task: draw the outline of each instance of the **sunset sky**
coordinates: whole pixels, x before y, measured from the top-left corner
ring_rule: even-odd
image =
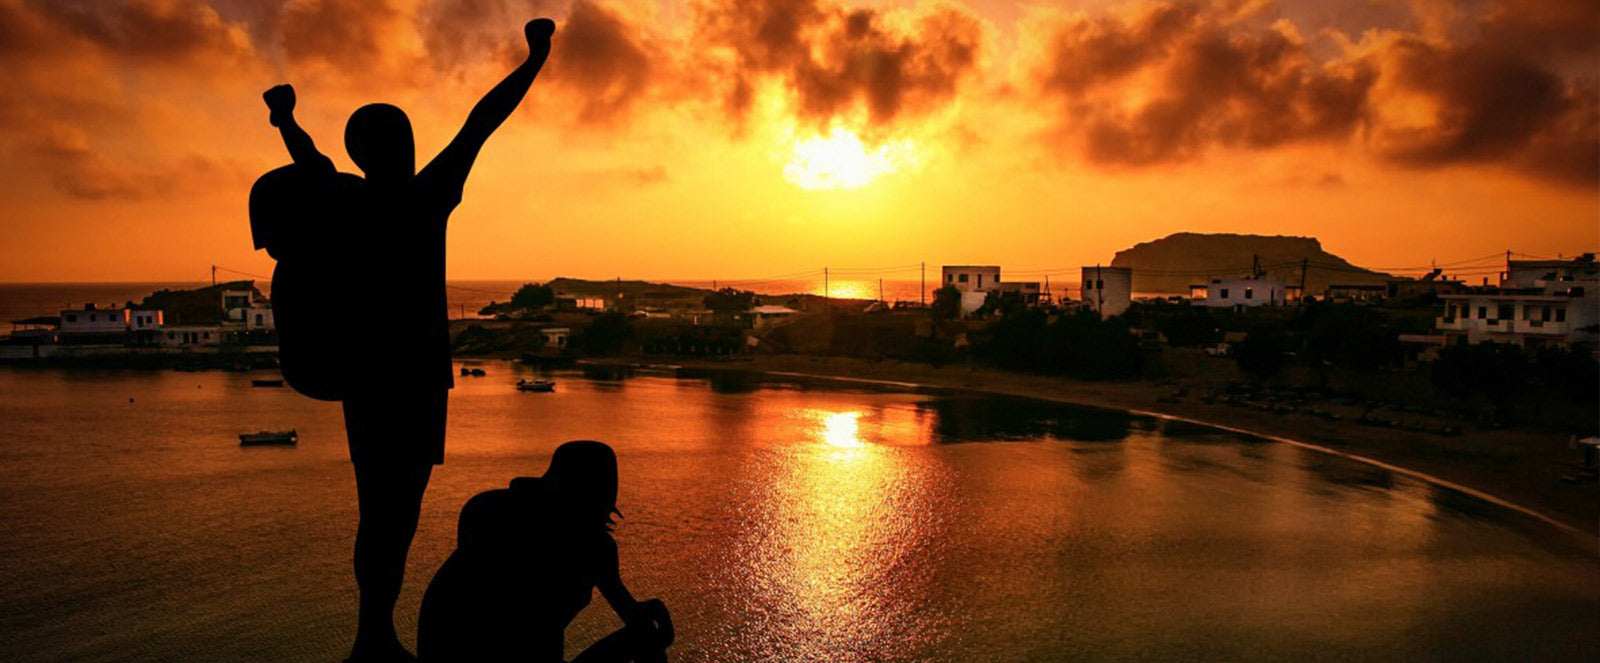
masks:
[[[1030,271],[1107,262],[1117,250],[1178,231],[1309,235],[1355,263],[1384,269],[1471,258],[1508,250],[1548,256],[1600,249],[1600,4],[1589,0],[1330,0],[853,2],[846,0],[559,1],[555,0],[131,0],[118,2],[0,0],[0,281],[199,280],[213,263],[265,275],[272,261],[251,248],[245,200],[252,179],[289,159],[260,99],[261,90],[284,81],[298,88],[300,122],[344,171],[355,171],[341,144],[345,119],[364,102],[386,101],[408,110],[417,132],[419,166],[446,144],[476,100],[525,54],[521,24],[543,14],[558,22],[553,55],[526,101],[483,151],[449,230],[450,278],[751,278],[831,267],[987,262]]]

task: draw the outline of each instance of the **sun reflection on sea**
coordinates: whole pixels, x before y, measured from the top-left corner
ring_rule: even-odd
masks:
[[[841,280],[832,280],[827,283],[818,282],[813,289],[811,294],[838,299],[876,300],[880,296],[877,282]]]
[[[910,413],[804,408],[789,414],[796,424],[791,445],[773,458],[776,464],[762,468],[768,494],[742,550],[750,570],[752,609],[774,618],[773,626],[792,634],[790,643],[810,643],[814,651],[790,651],[786,657],[796,660],[821,660],[864,643],[903,640],[909,645],[928,636],[928,622],[915,619],[903,600],[921,595],[919,587],[931,586],[935,575],[917,556],[935,538],[939,512],[933,503],[944,483],[939,475],[894,444],[877,444],[876,434],[917,436],[917,427],[910,421],[883,430],[880,419]]]
[[[827,415],[824,421],[822,433],[823,440],[828,444],[835,447],[848,449],[863,447],[864,443],[859,436],[859,419],[862,413],[853,411]]]

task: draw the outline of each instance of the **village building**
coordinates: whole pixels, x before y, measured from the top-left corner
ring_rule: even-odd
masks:
[[[1191,285],[1192,296],[1196,304],[1212,308],[1229,308],[1237,310],[1265,306],[1277,306],[1298,297],[1291,297],[1290,288],[1280,279],[1259,275],[1248,277],[1213,279],[1207,283]]]
[[[1466,291],[1467,287],[1461,279],[1449,279],[1442,275],[1442,270],[1437,268],[1420,278],[1406,278],[1390,279],[1386,281],[1387,296],[1392,299],[1414,299],[1429,295],[1455,294]]]
[[[790,318],[799,313],[796,309],[778,305],[760,305],[752,308],[748,313],[754,329],[764,329]]]
[[[1435,320],[1435,329],[1443,334],[1447,343],[1480,343],[1485,341],[1507,343],[1527,348],[1549,345],[1595,344],[1600,336],[1600,270],[1591,254],[1573,260],[1509,261],[1506,272],[1502,273],[1500,286],[1477,288],[1464,293],[1441,295],[1444,305],[1443,315]]]
[[[221,345],[224,339],[224,328],[217,326],[193,325],[180,325],[176,326],[168,326],[162,329],[157,339],[157,344],[162,347],[185,348]]]
[[[1389,284],[1330,284],[1326,291],[1326,296],[1329,301],[1340,303],[1363,302],[1376,302],[1385,299],[1389,292]]]
[[[120,345],[144,343],[153,341],[155,332],[163,326],[162,311],[127,308],[101,308],[92,303],[80,308],[61,310],[57,320],[55,337],[61,344],[82,345]],[[34,319],[35,323],[45,319]]]
[[[544,342],[544,349],[564,350],[566,348],[571,335],[571,328],[567,327],[549,327],[541,330]]]
[[[942,266],[942,286],[956,288],[960,293],[960,311],[963,316],[971,315],[983,306],[991,292],[1000,291],[1000,266]]]
[[[1004,281],[999,284],[1002,296],[1014,296],[1025,305],[1032,306],[1038,305],[1041,301],[1048,298],[1048,294],[1044,290],[1041,282],[1033,281]]]
[[[1104,317],[1122,315],[1130,308],[1132,300],[1132,268],[1126,267],[1085,266],[1081,271],[1080,299],[1085,306],[1100,313]]]

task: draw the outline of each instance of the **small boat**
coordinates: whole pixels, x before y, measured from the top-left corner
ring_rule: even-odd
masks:
[[[241,446],[276,445],[296,445],[298,440],[297,430],[292,429],[287,431],[262,431],[255,433],[245,433],[239,435]]]
[[[486,370],[479,368],[471,369],[470,374],[473,377],[486,377]]]
[[[518,391],[543,392],[555,392],[555,382],[547,379],[536,379],[532,380],[522,379],[517,382],[516,387]]]
[[[260,378],[256,379],[252,379],[251,383],[253,387],[282,387],[285,382],[281,379],[275,379]]]

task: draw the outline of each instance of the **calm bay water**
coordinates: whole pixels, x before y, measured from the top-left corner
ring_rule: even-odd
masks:
[[[1594,660],[1600,653],[1600,563],[1593,552],[1515,514],[1381,470],[1283,445],[1121,414],[1008,398],[841,390],[728,375],[711,380],[655,376],[557,374],[556,394],[516,393],[521,367],[491,362],[486,378],[462,379],[452,396],[447,458],[429,489],[399,611],[408,641],[425,582],[452,549],[457,509],[473,494],[543,470],[556,444],[581,437],[610,441],[621,463],[619,542],[625,579],[638,597],[663,597],[679,625],[674,661],[1411,660]],[[348,569],[355,499],[338,406],[248,384],[251,374],[0,369],[0,661],[335,660],[344,654],[354,625],[354,585]],[[598,599],[569,630],[569,654],[618,624]],[[302,435],[299,448],[241,448],[236,433],[293,427]]]

